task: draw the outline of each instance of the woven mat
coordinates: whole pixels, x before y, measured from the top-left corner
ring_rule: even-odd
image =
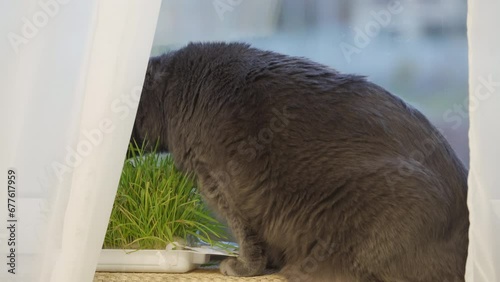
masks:
[[[253,282],[262,281],[278,281],[276,282],[286,281],[286,279],[280,276],[275,274],[253,277],[233,277],[221,275],[218,269],[199,269],[191,272],[179,274],[167,273],[120,273],[96,272],[94,278],[93,282],[124,282],[128,281],[137,282],[158,282],[177,281],[181,282],[202,281],[255,281]]]

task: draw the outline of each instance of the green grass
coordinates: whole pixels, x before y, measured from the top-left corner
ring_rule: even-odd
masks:
[[[145,154],[144,147],[139,147],[135,144],[131,144],[123,169],[111,216],[105,237],[103,248],[144,249],[164,249],[168,243],[178,241],[202,240],[212,245],[224,246],[217,241],[226,239],[225,226],[210,215],[197,190],[192,176],[183,174],[176,169],[170,156],[159,155],[154,152]]]

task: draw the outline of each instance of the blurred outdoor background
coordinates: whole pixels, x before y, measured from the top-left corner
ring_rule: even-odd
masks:
[[[372,81],[382,86],[394,94],[401,97],[424,113],[442,131],[466,166],[469,160],[468,141],[468,71],[466,26],[467,4],[466,0],[303,0],[163,0],[152,52],[153,56],[170,50],[179,48],[191,41],[240,41],[249,43],[256,47],[309,58],[343,72],[365,75]]]

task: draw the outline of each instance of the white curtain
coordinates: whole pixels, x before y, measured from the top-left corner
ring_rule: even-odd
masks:
[[[498,14],[500,10],[500,0],[469,0],[468,5],[469,10],[468,21],[469,51],[469,97],[470,129],[469,133],[470,143],[470,162],[468,203],[470,211],[470,239],[466,278],[467,282],[495,282],[500,281],[500,175],[499,171],[500,153],[500,35],[498,29],[500,25]]]
[[[52,281],[56,282],[92,281],[98,256],[102,244],[128,143],[154,35],[161,0],[30,0],[18,1],[0,0],[0,133],[0,258],[0,281]],[[16,192],[8,194],[8,169],[13,169],[16,178],[10,189]],[[9,196],[14,201],[11,206],[7,205]]]
[[[20,1],[0,0],[0,188],[0,281],[91,281],[105,232],[127,145],[152,42],[161,0],[28,0]],[[469,1],[468,23],[470,56],[470,150],[469,203],[471,224],[469,254],[466,277],[469,282],[500,282],[500,179],[497,166],[500,155],[499,111],[500,107],[500,38],[498,16],[500,5],[498,0]],[[241,4],[240,10],[226,5],[225,10],[215,5],[208,10],[217,14],[222,22],[231,21],[250,1],[231,1],[235,6]],[[17,179],[8,187],[8,172],[11,168]],[[165,23],[178,22],[174,16]]]

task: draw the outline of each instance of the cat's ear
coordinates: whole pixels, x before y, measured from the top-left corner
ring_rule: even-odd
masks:
[[[161,61],[161,57],[163,56],[155,56],[150,58],[148,64],[148,72],[153,71],[157,68]]]
[[[160,61],[161,61],[160,57],[154,57],[150,58],[146,72],[143,88],[143,92],[145,90],[152,90],[157,86],[158,82],[157,78],[159,69]]]
[[[170,62],[171,56],[174,52],[170,52],[163,55],[150,58],[147,69],[145,79],[144,86],[144,90],[153,90],[164,83],[167,76],[168,68]]]

